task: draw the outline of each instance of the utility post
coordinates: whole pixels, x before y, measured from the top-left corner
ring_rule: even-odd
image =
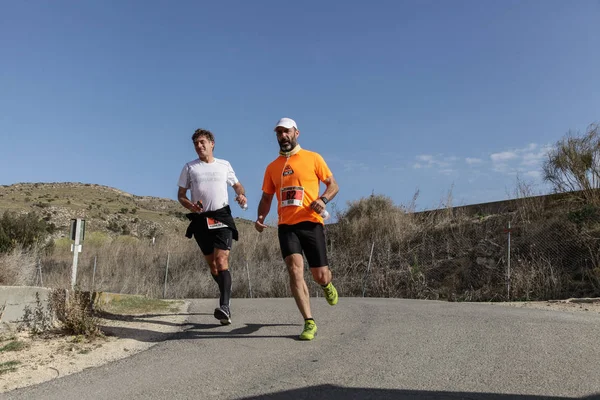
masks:
[[[74,253],[73,258],[72,272],[71,279],[71,289],[74,290],[76,283],[77,270],[78,254],[82,251],[82,247],[81,243],[83,242],[85,234],[85,220],[79,218],[77,219],[71,219],[71,227],[70,234],[71,240],[74,240],[74,244],[71,244],[71,251]]]

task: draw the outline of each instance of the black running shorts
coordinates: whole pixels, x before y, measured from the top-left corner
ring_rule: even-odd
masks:
[[[282,255],[284,259],[291,254],[305,254],[310,268],[328,266],[326,247],[326,243],[323,224],[307,221],[291,225],[287,225],[283,224],[278,226],[278,234],[280,245]]]
[[[213,254],[215,248],[226,250],[231,250],[233,238],[233,231],[226,227],[210,230],[206,229],[200,233],[194,233],[194,237],[201,250],[204,255],[208,255]]]

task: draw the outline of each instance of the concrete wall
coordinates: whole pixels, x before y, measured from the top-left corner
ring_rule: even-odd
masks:
[[[0,322],[5,323],[18,323],[22,318],[26,305],[33,311],[37,305],[36,296],[37,292],[39,295],[39,300],[45,312],[46,311],[51,289],[42,287],[18,286],[0,286]]]

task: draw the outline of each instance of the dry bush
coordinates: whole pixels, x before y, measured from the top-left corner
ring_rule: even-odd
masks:
[[[35,295],[36,299],[36,305],[32,309],[28,304],[24,308],[23,315],[18,327],[19,330],[26,330],[35,335],[39,334],[52,328],[53,326],[53,313],[50,302],[44,307],[41,300],[38,291]]]
[[[61,320],[63,329],[69,334],[74,335],[82,335],[86,337],[93,337],[102,335],[99,325],[99,320],[94,316],[91,305],[91,296],[89,292],[74,291],[69,293],[67,300],[64,304],[64,312]]]
[[[555,191],[559,193],[571,192],[572,196],[577,197],[583,204],[600,205],[600,124],[590,124],[584,134],[578,135],[570,132],[553,146],[549,152],[543,166],[545,180],[553,185]]]
[[[35,280],[38,257],[38,252],[35,248],[26,252],[22,247],[18,246],[8,253],[0,253],[0,285],[13,286],[33,285]]]
[[[554,265],[550,259],[544,256],[536,256],[525,259],[518,259],[511,267],[511,299],[526,300],[545,300],[561,298],[565,296],[565,284],[568,279],[564,270]]]
[[[516,212],[518,217],[517,222],[519,223],[528,224],[538,220],[542,217],[545,209],[545,199],[540,192],[536,191],[535,186],[532,182],[528,182],[517,176],[516,181],[516,186],[514,192],[514,198],[517,199],[517,210]]]

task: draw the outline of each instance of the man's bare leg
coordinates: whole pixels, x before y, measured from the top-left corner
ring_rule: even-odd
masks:
[[[217,267],[215,263],[214,253],[212,253],[212,254],[204,256],[210,269],[210,271],[211,275],[217,284],[218,284],[218,272]]]
[[[290,279],[290,287],[298,308],[305,320],[312,318],[308,288],[304,279],[304,263],[302,255],[296,253],[284,258],[287,266]]]
[[[329,266],[322,266],[324,267],[320,267],[310,268],[314,281],[320,285],[323,286],[327,285],[328,283],[332,281],[332,275],[331,270],[327,267]]]

